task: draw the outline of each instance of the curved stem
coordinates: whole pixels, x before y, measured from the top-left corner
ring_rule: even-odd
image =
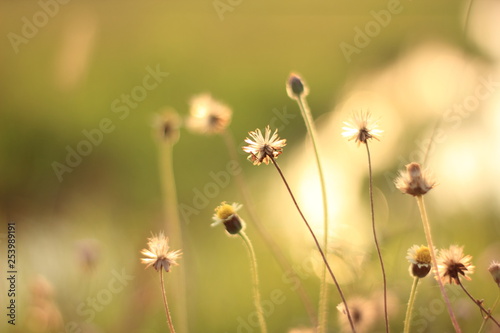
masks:
[[[163,278],[163,271],[161,268],[159,272],[160,276],[161,290],[162,290],[163,300],[168,325],[171,333],[175,333],[175,330],[172,321],[169,309],[166,295]]]
[[[488,312],[492,313],[496,307],[500,299],[500,287],[499,289],[499,293],[490,311]],[[487,315],[486,317],[484,317],[481,325],[478,331],[478,333],[482,333],[481,332],[485,325],[488,319]]]
[[[307,220],[303,214],[290,188],[288,183],[275,159],[272,155],[267,155],[269,156],[281,177],[299,213],[310,233],[318,249],[331,277],[336,286],[345,308],[352,331],[352,332],[356,333],[356,332],[352,318],[346,301],[340,286],[334,274],[320,245],[317,238],[314,233]]]
[[[368,158],[369,180],[369,191],[371,212],[372,228],[374,240],[382,272],[383,281],[384,297],[384,315],[386,328],[386,332],[388,333],[390,332],[388,315],[387,304],[387,284],[386,277],[385,268],[377,237],[375,223],[374,205],[373,196],[373,181],[372,172],[371,157],[368,142],[365,142],[367,153]]]
[[[414,302],[416,298],[416,294],[418,285],[420,279],[418,277],[414,277],[414,278],[410,294],[410,298],[409,298],[407,310],[404,323],[404,333],[409,333],[410,331],[411,318],[412,316]]]
[[[239,234],[243,241],[247,249],[250,259],[251,272],[253,284],[253,293],[254,303],[256,310],[259,323],[262,333],[267,333],[267,328],[265,320],[261,301],[261,297],[259,289],[259,283],[257,267],[257,262],[256,257],[253,246],[250,240],[246,234],[242,229],[238,234]]]
[[[419,208],[426,238],[431,255],[434,273],[444,300],[447,307],[448,312],[456,333],[461,333],[461,330],[454,313],[450,302],[445,290],[442,280],[439,278],[437,262],[433,243],[431,231],[424,202],[422,194],[415,197]]]
[[[467,295],[479,308],[487,317],[487,318],[491,319],[500,329],[500,323],[491,315],[490,311],[487,310],[483,307],[482,302],[482,301],[476,299],[469,293],[465,287],[461,282],[459,278],[457,280],[459,285],[460,285],[463,290]]]
[[[328,252],[328,208],[326,184],[324,174],[319,155],[319,151],[317,143],[317,137],[316,130],[307,100],[303,97],[300,97],[296,99],[303,117],[312,143],[319,175],[321,190],[324,216],[323,229],[324,234],[323,241],[323,246],[326,252]],[[318,323],[318,333],[322,333],[326,332],[328,321],[328,284],[326,281],[327,272],[324,266],[322,274],[320,290],[319,312]]]
[[[313,326],[317,325],[316,311],[313,307],[312,302],[304,287],[302,280],[293,268],[291,264],[281,249],[273,238],[269,234],[257,213],[246,182],[244,177],[243,170],[240,172],[236,172],[235,177],[239,190],[251,219],[257,231],[283,271],[289,273],[297,283],[297,293],[303,304]],[[226,129],[222,134],[231,159],[241,168],[236,151],[236,146],[233,138]]]
[[[173,163],[173,151],[174,145],[170,142],[165,141],[158,144],[160,159],[159,163],[163,202],[163,215],[165,226],[165,230],[171,240],[183,249],[184,245],[182,234],[182,229],[179,216],[176,186]],[[176,320],[178,330],[182,333],[186,333],[189,331],[188,326],[188,315],[187,317],[188,307],[187,302],[186,269],[184,265],[180,266],[176,274],[172,278],[172,285],[176,287],[170,290],[171,294],[174,298],[176,306]]]

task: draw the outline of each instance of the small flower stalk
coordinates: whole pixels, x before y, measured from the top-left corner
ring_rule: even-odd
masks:
[[[435,181],[431,179],[427,171],[422,170],[420,164],[413,162],[406,166],[406,171],[401,171],[399,176],[395,181],[395,185],[402,193],[411,195],[415,197],[420,213],[428,248],[430,252],[432,266],[451,321],[456,333],[461,333],[461,329],[459,325],[447,294],[442,280],[438,274],[438,264],[432,237],[431,229],[423,197],[427,193],[436,186]]]
[[[410,328],[411,320],[413,312],[413,307],[416,297],[417,290],[420,279],[426,277],[430,271],[432,267],[432,263],[431,252],[428,247],[423,245],[419,246],[418,245],[414,245],[408,250],[406,258],[410,264],[409,271],[410,275],[414,278],[411,290],[406,314],[404,324],[404,333],[410,333]]]
[[[153,235],[148,240],[148,249],[143,249],[140,253],[146,257],[141,259],[141,262],[146,265],[146,269],[152,266],[159,274],[164,306],[168,325],[171,333],[175,333],[175,330],[169,309],[163,278],[163,271],[170,272],[171,266],[178,266],[177,260],[181,257],[182,253],[181,250],[169,251],[168,240],[161,231],[157,236]]]
[[[362,143],[365,145],[367,153],[368,163],[369,187],[369,191],[371,214],[372,230],[374,241],[378,256],[382,273],[384,302],[384,315],[386,331],[388,333],[390,332],[387,305],[387,282],[384,263],[377,236],[375,221],[375,214],[373,196],[373,184],[372,169],[371,156],[368,141],[374,139],[380,141],[380,137],[383,131],[378,128],[378,122],[372,122],[370,118],[371,116],[370,112],[366,111],[367,112],[358,112],[353,114],[351,120],[347,122],[344,122],[345,127],[343,127],[343,136],[347,138],[349,141],[354,140],[358,146]]]
[[[500,328],[500,323],[491,315],[491,311],[484,308],[482,300],[477,299],[472,296],[461,281],[461,277],[467,280],[472,280],[468,275],[473,274],[475,266],[471,264],[472,257],[469,255],[464,255],[463,248],[456,245],[452,245],[447,249],[440,250],[438,261],[438,275],[436,279],[440,280],[444,283],[454,284],[460,286],[461,288],[472,301],[477,305],[483,315],[490,319]]]
[[[242,148],[246,153],[250,153],[248,159],[253,162],[254,165],[259,165],[263,162],[267,164],[271,161],[279,174],[298,212],[309,231],[328,271],[337,289],[345,307],[345,310],[351,326],[352,332],[356,333],[356,330],[341,288],[329,264],[316,236],[309,223],[305,217],[283,173],[276,160],[276,157],[282,153],[282,148],[286,142],[284,139],[280,140],[276,130],[272,136],[270,135],[271,131],[268,125],[266,128],[266,134],[264,137],[259,129],[248,134],[255,140],[248,139],[244,140],[250,145]]]
[[[267,333],[267,327],[262,306],[259,283],[256,255],[251,241],[245,232],[245,224],[236,212],[241,209],[242,205],[237,203],[229,204],[223,202],[215,209],[215,213],[212,218],[213,222],[210,226],[215,227],[221,224],[225,226],[226,231],[229,236],[237,235],[241,237],[246,248],[250,259],[251,272],[253,284],[253,298],[259,324],[262,333]]]
[[[323,247],[328,250],[329,220],[328,201],[325,176],[323,170],[319,151],[316,127],[306,97],[309,93],[308,87],[299,75],[292,73],[289,77],[286,86],[287,93],[289,97],[297,102],[306,126],[312,144],[318,171],[319,180],[321,188],[323,211]],[[317,328],[319,333],[326,332],[328,321],[328,294],[329,285],[327,282],[327,268],[323,267],[321,278],[319,301],[318,322]]]

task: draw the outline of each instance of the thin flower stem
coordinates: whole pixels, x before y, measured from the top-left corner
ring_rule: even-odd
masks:
[[[297,293],[301,300],[307,312],[312,325],[317,326],[317,315],[310,298],[303,285],[302,280],[293,268],[291,264],[281,249],[273,238],[269,234],[261,220],[256,212],[256,209],[250,194],[247,183],[244,177],[243,171],[235,173],[235,178],[244,203],[257,231],[271,252],[271,253],[283,271],[289,273],[297,283]],[[241,168],[241,166],[238,161],[238,157],[236,153],[236,147],[233,136],[225,129],[222,134],[231,159]]]
[[[324,217],[323,230],[324,233],[323,242],[324,251],[328,251],[328,222],[329,218],[328,213],[328,207],[326,183],[319,155],[319,151],[317,143],[317,135],[316,130],[310,110],[306,98],[301,96],[296,99],[312,143],[319,175],[321,188]],[[326,280],[327,271],[325,266],[322,272],[320,291],[319,309],[318,318],[318,333],[322,333],[326,332],[328,323],[328,289],[329,285]]]
[[[459,285],[460,285],[463,290],[467,295],[479,308],[482,313],[483,313],[490,319],[500,328],[500,323],[491,315],[490,311],[486,310],[483,306],[482,304],[483,302],[474,298],[467,290],[463,284],[461,282],[459,278],[457,280]]]
[[[160,280],[163,298],[164,308],[165,306],[165,311],[170,332],[173,333],[175,333],[175,330],[173,325],[172,320],[169,309],[166,294],[164,284],[163,274],[163,270],[161,268],[159,272],[160,276]]]
[[[176,244],[183,248],[182,230],[178,210],[178,204],[176,186],[173,164],[173,149],[174,145],[170,142],[160,142],[158,146],[159,148],[160,161],[159,162],[163,201],[163,216],[165,220],[165,229],[171,240]],[[178,272],[173,278],[175,289],[170,290],[173,294],[176,308],[180,310],[176,312],[176,320],[178,328],[181,333],[185,333],[189,331],[188,327],[187,308],[188,310],[187,302],[186,269],[182,266],[178,268]]]
[[[383,280],[384,298],[384,312],[386,331],[388,333],[390,332],[387,305],[387,284],[386,277],[385,268],[380,248],[377,237],[375,222],[374,204],[373,197],[373,180],[372,171],[371,156],[367,140],[365,144],[367,152],[368,161],[369,177],[369,191],[370,199],[371,215],[373,236],[379,259],[382,273]]]
[[[300,215],[307,227],[318,249],[331,277],[332,277],[333,281],[336,286],[345,308],[346,313],[353,333],[357,333],[356,332],[352,318],[346,301],[341,288],[334,274],[320,245],[317,238],[314,233],[307,220],[303,214],[287,181],[283,174],[281,169],[272,155],[268,155],[271,160],[276,168],[282,179]]]
[[[250,258],[252,278],[253,284],[253,293],[254,303],[256,310],[259,323],[262,333],[267,333],[267,328],[265,320],[261,301],[261,297],[259,289],[259,283],[257,267],[257,262],[256,257],[253,246],[250,240],[246,234],[242,229],[238,234],[239,234],[243,241],[247,249]]]
[[[461,330],[454,313],[447,295],[442,281],[439,277],[438,268],[432,237],[430,226],[428,219],[424,201],[422,194],[417,196],[415,196],[420,212],[426,238],[431,255],[434,273],[444,300],[447,307],[448,312],[456,333],[461,333]]]
[[[495,309],[500,299],[500,287],[499,289],[499,293],[490,311],[488,312],[492,313]],[[481,325],[478,331],[478,333],[481,333],[486,323],[489,318],[487,317],[488,316],[484,317]]]
[[[413,309],[413,307],[416,296],[417,289],[420,278],[416,277],[414,277],[409,299],[408,304],[404,325],[404,333],[408,333],[410,332],[411,320]]]

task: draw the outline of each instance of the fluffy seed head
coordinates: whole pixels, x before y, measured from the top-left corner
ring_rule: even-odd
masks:
[[[493,263],[489,266],[488,270],[499,287],[500,287],[500,263],[496,262],[491,262]]]
[[[357,144],[364,143],[366,144],[369,139],[375,139],[379,141],[383,131],[378,128],[378,121],[370,121],[371,114],[369,111],[354,112],[351,117],[349,121],[344,122],[343,132],[342,135],[348,139],[348,141],[354,140]]]
[[[406,171],[401,171],[399,177],[395,181],[395,185],[401,192],[415,196],[424,195],[429,191],[436,186],[436,182],[431,179],[427,172],[422,170],[420,164],[413,162],[406,165]]]
[[[187,121],[187,126],[189,130],[201,134],[220,134],[228,127],[231,121],[232,111],[228,106],[212,98],[211,94],[202,94],[193,97],[190,102],[190,115]]]
[[[445,283],[453,284],[460,284],[460,275],[466,279],[471,281],[471,279],[468,275],[473,273],[475,267],[471,263],[472,256],[468,255],[464,255],[463,248],[456,245],[452,245],[449,249],[441,249],[437,258],[438,268],[438,275],[441,280]]]
[[[175,266],[178,265],[177,260],[181,257],[182,253],[180,250],[173,251],[169,251],[168,239],[164,235],[162,231],[156,236],[154,235],[150,238],[148,238],[148,249],[144,249],[140,252],[147,258],[141,258],[141,263],[146,264],[146,268],[152,266],[158,271],[163,268],[166,272],[170,271],[171,266]]]
[[[246,138],[245,140],[249,145],[242,148],[245,152],[250,154],[247,158],[255,165],[259,165],[262,163],[269,164],[270,160],[270,157],[277,158],[282,152],[283,147],[286,145],[286,139],[280,139],[277,132],[277,128],[272,135],[268,125],[265,130],[265,135],[263,136],[260,129],[256,129],[255,131],[249,132],[249,134],[252,139]]]
[[[174,144],[179,140],[180,133],[181,119],[177,113],[172,109],[168,108],[161,113],[156,115],[154,119],[154,128],[156,133],[155,137],[156,136],[160,141],[169,143]]]

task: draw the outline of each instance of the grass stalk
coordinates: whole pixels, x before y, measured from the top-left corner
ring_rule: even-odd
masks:
[[[171,316],[170,311],[168,305],[165,288],[164,284],[163,273],[163,269],[160,269],[159,271],[161,288],[162,292],[163,302],[165,310],[167,321],[167,323],[169,327],[170,333],[174,333],[176,332],[173,325]]]
[[[415,276],[413,281],[407,308],[407,310],[404,323],[404,333],[409,333],[410,331],[411,321],[413,309],[414,302],[415,302],[418,285],[420,278],[416,276]]]
[[[386,332],[389,333],[390,331],[388,315],[387,302],[387,285],[385,268],[377,236],[375,222],[375,217],[373,195],[373,183],[372,168],[370,150],[367,140],[365,143],[367,153],[369,174],[369,190],[371,213],[372,231],[377,252],[381,268],[383,280],[384,314]]]
[[[352,331],[352,332],[356,333],[353,320],[350,313],[348,306],[341,288],[330,266],[318,240],[304,215],[303,214],[287,181],[281,169],[272,155],[268,155],[272,161],[285,185],[293,201],[293,202],[310,233],[322,258],[327,269],[333,281],[336,286],[343,303]]]
[[[164,210],[163,214],[165,221],[165,230],[171,241],[181,248],[184,248],[181,225],[178,210],[177,192],[173,166],[173,143],[165,141],[159,143],[160,167],[160,172]],[[184,333],[189,332],[187,314],[187,300],[186,271],[184,265],[178,267],[178,272],[173,279],[173,284],[175,287],[172,291],[178,311],[175,312],[179,332]]]
[[[304,306],[311,322],[313,326],[317,326],[317,315],[310,298],[303,285],[302,280],[293,268],[291,264],[279,246],[266,229],[262,221],[256,212],[256,208],[249,191],[248,184],[244,176],[243,171],[234,174],[238,189],[252,221],[259,235],[262,239],[281,268],[283,272],[289,272],[294,277],[294,281],[297,281],[297,289],[296,291]],[[241,167],[237,153],[236,145],[232,136],[226,129],[222,134],[228,152],[231,159]]]
[[[238,234],[242,239],[247,249],[249,255],[250,261],[253,288],[253,294],[254,304],[256,309],[258,321],[262,333],[267,333],[267,328],[263,311],[260,292],[259,287],[259,282],[257,266],[257,261],[254,249],[252,244],[245,232],[242,229]]]
[[[328,219],[329,221],[328,206],[326,184],[317,143],[317,135],[311,112],[306,99],[302,94],[296,99],[307,129],[310,138],[312,143],[319,176],[322,196],[323,212],[324,219],[323,226],[324,237],[323,238],[323,247],[327,253],[328,251]],[[327,273],[326,266],[324,266],[322,272],[320,290],[320,295],[318,317],[318,333],[322,333],[326,332],[328,324],[328,290],[329,285],[326,280]]]
[[[452,323],[456,333],[462,333],[453,310],[442,281],[438,275],[438,268],[434,246],[432,238],[431,230],[425,206],[424,200],[422,195],[415,196],[420,212],[425,234],[431,256],[434,273],[440,289],[442,296],[444,300]]]

